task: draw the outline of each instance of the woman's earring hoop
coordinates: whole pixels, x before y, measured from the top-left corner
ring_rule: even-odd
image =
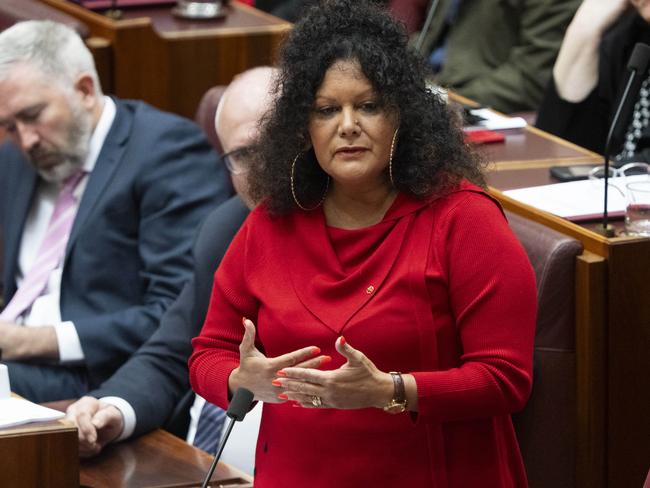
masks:
[[[322,197],[318,203],[314,206],[310,208],[304,207],[299,201],[295,189],[295,180],[294,176],[295,170],[295,166],[298,159],[302,153],[298,153],[294,159],[292,163],[290,177],[291,191],[293,199],[297,206],[301,209],[305,211],[309,211],[314,210],[319,207],[323,203],[328,191],[329,187],[329,176],[327,177],[325,189]]]
[[[390,149],[389,164],[389,175],[390,181],[392,186],[395,187],[395,184],[393,176],[393,159],[395,146],[399,128],[398,130],[397,128],[393,136]]]

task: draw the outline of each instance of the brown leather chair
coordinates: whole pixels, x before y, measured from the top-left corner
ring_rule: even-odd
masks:
[[[507,213],[510,225],[525,249],[534,269],[537,281],[538,310],[534,351],[534,376],[532,394],[524,410],[514,415],[513,419],[531,488],[555,488],[574,487],[576,482],[576,364],[575,341],[575,259],[583,252],[581,242],[537,223],[514,214]]]
[[[220,99],[227,87],[220,85],[211,88],[204,94],[200,102],[195,115],[195,121],[203,130],[211,143],[219,154],[223,154],[223,149],[217,136],[214,123],[215,121],[216,110]]]

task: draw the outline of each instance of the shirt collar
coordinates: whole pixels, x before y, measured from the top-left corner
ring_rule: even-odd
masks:
[[[84,172],[89,173],[93,170],[102,147],[115,118],[116,112],[116,106],[114,101],[108,96],[103,96],[103,107],[101,116],[90,139],[88,155],[84,163],[83,168]]]

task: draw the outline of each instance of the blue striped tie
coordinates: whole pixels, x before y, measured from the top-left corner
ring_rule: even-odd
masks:
[[[194,440],[194,446],[199,448],[213,455],[216,454],[217,445],[218,445],[226,416],[226,412],[222,409],[206,401],[201,411],[197,427],[197,431]]]

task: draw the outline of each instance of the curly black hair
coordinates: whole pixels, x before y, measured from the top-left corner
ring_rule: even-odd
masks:
[[[314,99],[326,72],[338,60],[352,60],[357,62],[385,107],[396,112],[399,120],[399,133],[393,160],[393,184],[400,191],[418,198],[427,198],[454,187],[463,178],[484,186],[481,163],[464,142],[458,122],[442,99],[425,86],[425,78],[429,74],[424,61],[409,48],[406,32],[384,9],[366,0],[327,0],[309,9],[282,45],[279,58],[280,71],[275,88],[277,95],[274,106],[262,121],[258,145],[260,164],[253,166],[249,180],[252,197],[264,202],[272,213],[283,214],[296,208],[291,189],[291,169],[294,158],[303,151],[295,175],[297,197],[303,206],[314,206],[321,200],[326,187],[327,176],[318,164],[310,144],[308,125]]]

